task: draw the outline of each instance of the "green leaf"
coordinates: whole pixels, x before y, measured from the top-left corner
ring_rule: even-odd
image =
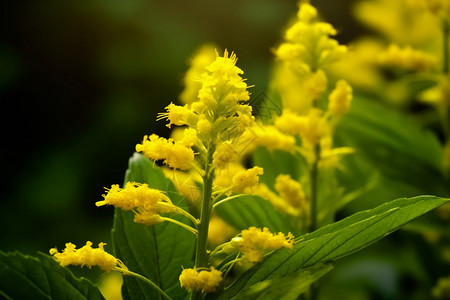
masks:
[[[286,233],[291,232],[295,233],[296,229],[291,225],[286,215],[276,210],[275,209],[270,202],[257,196],[249,195],[246,195],[230,200],[219,205],[215,208],[215,212],[230,225],[240,231],[247,229],[252,226],[261,227],[259,228],[266,227],[273,232],[281,232]]]
[[[7,299],[31,299],[35,300],[42,299],[72,299],[76,300],[81,299],[104,299],[97,287],[91,282],[84,278],[79,279],[74,276],[68,268],[63,268],[49,256],[41,253],[36,257],[27,256],[18,252],[10,253],[5,253],[0,251],[0,295]]]
[[[180,285],[178,278],[182,270],[182,266],[189,267],[193,265],[195,238],[193,234],[174,224],[166,222],[149,227],[141,224],[133,223],[133,213],[116,209],[112,234],[113,242],[116,256],[121,259],[130,270],[148,278],[158,285],[173,299],[183,299],[187,297],[187,292]],[[165,177],[161,170],[150,161],[142,155],[136,153],[130,159],[124,182],[132,181],[149,184],[150,187],[165,191],[173,203],[186,210],[186,204],[184,200],[176,191],[171,181]],[[143,282],[134,278],[124,277],[123,295],[128,299],[159,299],[159,293]],[[172,216],[172,218],[189,225],[187,218],[180,216]]]
[[[303,236],[298,239],[293,249],[282,249],[273,253],[261,263],[253,267],[246,272],[231,286],[218,295],[218,299],[230,299],[242,291],[261,281],[282,277],[319,263],[337,260],[361,249],[382,238],[412,220],[445,203],[449,202],[450,200],[431,196],[422,196],[411,198],[403,198],[392,201],[371,210],[360,212],[340,221],[324,227],[312,233]]]
[[[296,299],[298,296],[307,291],[311,284],[312,284],[334,268],[332,264],[319,264],[282,277],[266,280],[255,284],[245,291],[237,295],[233,300],[243,300],[247,299],[266,300],[271,300],[275,299],[284,300]]]
[[[343,117],[336,130],[335,140],[337,145],[355,147],[356,153],[343,158],[342,165],[345,166],[345,171],[339,174],[340,183],[349,191],[358,189],[365,185],[368,177],[378,173],[379,180],[377,185],[359,201],[352,202],[352,207],[356,211],[380,204],[386,199],[394,199],[401,196],[410,196],[425,194],[450,195],[450,190],[448,181],[443,174],[443,148],[436,136],[430,131],[422,128],[412,119],[380,104],[357,95],[352,104],[351,111]]]

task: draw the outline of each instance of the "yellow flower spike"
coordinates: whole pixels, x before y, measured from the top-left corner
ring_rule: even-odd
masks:
[[[298,182],[292,179],[290,175],[285,174],[281,174],[277,176],[275,183],[275,189],[284,200],[295,208],[302,210],[306,210],[305,209],[308,203],[307,204],[307,199],[304,191],[302,185]]]
[[[215,292],[218,288],[223,280],[221,271],[217,270],[211,266],[209,270],[189,269],[183,269],[183,270],[179,278],[181,286],[182,287],[189,291],[201,291],[207,293]]]
[[[59,264],[63,267],[70,265],[86,266],[89,268],[96,266],[100,267],[104,272],[109,272],[113,270],[119,271],[123,270],[127,270],[126,266],[112,255],[104,251],[104,247],[105,243],[99,243],[98,248],[92,248],[92,242],[88,241],[85,246],[77,250],[75,245],[71,243],[66,243],[66,247],[61,253],[55,248],[50,249],[49,252]]]
[[[263,168],[255,166],[255,167],[240,172],[235,175],[232,180],[233,184],[233,191],[237,193],[244,193],[259,183],[259,176],[263,174],[264,173]]]
[[[250,227],[250,228],[241,232],[241,237],[235,240],[240,252],[243,254],[245,259],[252,263],[257,263],[263,260],[265,254],[271,251],[277,250],[283,248],[287,248],[292,249],[294,242],[294,236],[290,233],[286,236],[282,233],[274,234],[270,232],[268,228],[265,227],[262,229],[254,227]]]
[[[335,117],[340,117],[347,112],[350,108],[351,103],[353,96],[352,91],[352,87],[344,80],[339,80],[336,84],[335,89],[330,93],[329,98],[329,104],[328,109],[332,115],[337,116]]]
[[[392,66],[401,68],[411,70],[422,72],[427,71],[434,67],[436,63],[436,59],[431,55],[421,51],[416,50],[409,46],[402,48],[395,44],[391,44],[386,51],[380,54],[379,58],[379,62],[384,65]]]
[[[281,44],[276,51],[276,57],[294,69],[301,73],[314,72],[342,58],[346,51],[347,47],[339,45],[337,41],[329,37],[337,33],[331,24],[317,21],[317,11],[310,3],[301,2],[297,16],[298,20],[285,33],[286,42]]]

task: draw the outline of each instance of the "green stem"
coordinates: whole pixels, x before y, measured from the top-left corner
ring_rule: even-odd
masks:
[[[229,197],[228,197],[219,201],[215,203],[214,204],[212,207],[215,208],[219,205],[230,200],[234,199],[239,197],[246,196],[245,194],[238,194],[240,195],[236,195]]]
[[[310,185],[311,189],[310,196],[310,217],[309,232],[315,231],[318,227],[318,212],[317,208],[318,204],[318,186],[319,168],[320,154],[321,150],[320,148],[320,144],[316,144],[314,147],[314,151],[315,159],[310,171]]]
[[[165,217],[160,217],[165,221],[167,221],[175,224],[187,230],[196,235],[198,234],[198,231],[190,226],[178,221],[171,218]]]
[[[200,218],[200,222],[198,226],[198,232],[196,248],[195,268],[207,267],[208,265],[207,241],[209,226],[209,222],[212,206],[212,188],[214,175],[214,171],[212,167],[213,155],[215,150],[215,146],[211,143],[208,148],[207,157],[205,163],[205,172],[203,178],[203,191],[201,207]],[[190,299],[200,299],[202,294],[198,291],[193,291],[190,296]]]
[[[156,290],[158,291],[161,296],[163,296],[163,298],[170,300],[172,300],[172,298],[165,293],[161,288],[149,279],[141,275],[128,270],[119,269],[121,270],[119,272],[125,275],[127,275],[135,277],[145,282],[151,286]]]

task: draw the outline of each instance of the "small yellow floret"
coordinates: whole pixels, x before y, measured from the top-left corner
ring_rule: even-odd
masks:
[[[164,163],[170,167],[175,169],[186,170],[190,168],[194,159],[194,152],[191,148],[186,146],[193,144],[193,131],[188,131],[188,140],[183,140],[176,143],[171,139],[161,138],[154,134],[149,137],[145,136],[142,143],[136,145],[136,151],[141,152],[147,157],[153,160],[164,160]]]
[[[352,87],[344,80],[339,80],[336,84],[335,89],[330,93],[329,98],[329,106],[328,108],[331,114],[335,116],[340,117],[347,112],[350,108],[351,103],[353,96],[352,91]]]
[[[294,207],[298,209],[304,209],[307,204],[306,196],[300,183],[292,179],[290,175],[285,174],[281,174],[277,176],[275,184],[275,189],[284,200]]]
[[[245,257],[249,262],[256,263],[262,261],[266,253],[275,250],[277,250],[283,247],[291,249],[293,248],[294,238],[290,232],[286,237],[283,233],[274,234],[270,232],[268,228],[265,227],[262,229],[254,227],[250,227],[249,229],[242,231],[240,238],[235,238],[235,242],[236,242],[238,246],[240,251]]]
[[[163,221],[159,214],[174,212],[177,212],[181,209],[172,204],[171,200],[162,192],[158,190],[149,188],[147,184],[141,184],[133,182],[128,182],[122,190],[118,185],[114,185],[109,189],[105,189],[109,192],[103,196],[105,200],[96,202],[96,206],[111,205],[126,210],[133,210],[135,214],[134,222],[141,223],[149,226]]]
[[[263,168],[255,166],[253,168],[243,171],[240,172],[235,175],[232,180],[233,184],[233,191],[237,193],[245,193],[250,187],[250,189],[258,184],[259,180],[259,176],[263,174],[264,173]]]
[[[86,265],[89,269],[93,266],[97,266],[101,268],[104,272],[109,272],[114,269],[116,269],[117,264],[120,267],[124,268],[125,266],[112,255],[104,251],[104,247],[105,243],[99,243],[98,248],[92,248],[92,242],[88,241],[85,246],[77,250],[75,245],[71,243],[66,243],[66,247],[60,254],[56,248],[52,248],[49,252],[62,267],[65,267],[69,265],[78,265],[82,267]]]
[[[172,124],[175,125],[179,126],[186,125],[191,125],[195,121],[197,117],[194,112],[190,109],[189,109],[187,105],[181,106],[176,105],[172,103],[171,103],[166,107],[164,108],[168,111],[165,113],[159,113],[158,120],[166,118],[170,121],[167,125],[170,129]]]
[[[319,98],[321,94],[322,93],[327,90],[327,85],[328,81],[326,75],[322,70],[318,70],[317,72],[311,74],[306,80],[304,84],[304,88],[306,92],[311,98],[311,100],[315,100]]]
[[[222,272],[212,267],[208,271],[206,270],[188,269],[184,269],[181,274],[179,278],[181,286],[182,287],[189,291],[200,291],[208,293],[215,292],[218,288],[222,280]]]
[[[434,57],[422,51],[416,50],[409,46],[402,48],[395,44],[391,44],[388,48],[384,53],[380,54],[379,59],[380,63],[387,65],[403,68],[408,70],[425,71],[429,70],[437,63]]]

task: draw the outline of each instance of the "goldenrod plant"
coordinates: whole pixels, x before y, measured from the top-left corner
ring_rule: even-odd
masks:
[[[244,76],[235,52],[216,50],[215,46],[205,45],[195,54],[184,80],[185,88],[179,98],[181,105],[171,103],[154,118],[172,130],[171,136],[166,138],[150,132],[135,147],[122,185],[115,183],[106,188],[102,199],[91,204],[101,209],[107,206],[115,207],[111,247],[106,251],[102,241],[96,249],[90,241],[80,248],[69,241],[60,252],[59,245],[33,258],[19,253],[0,253],[0,294],[7,299],[198,299],[325,299],[326,282],[319,280],[341,263],[341,259],[367,247],[415,219],[437,208],[442,219],[449,219],[448,198],[419,194],[400,198],[388,188],[386,193],[378,192],[383,169],[373,171],[370,158],[365,164],[361,157],[376,150],[361,146],[359,138],[387,141],[395,147],[415,145],[410,134],[394,127],[392,131],[380,129],[378,123],[401,125],[402,120],[387,114],[377,106],[372,110],[362,111],[357,87],[339,67],[353,57],[352,48],[341,44],[334,38],[338,32],[332,25],[323,21],[315,7],[307,1],[300,1],[297,16],[285,33],[283,41],[273,49],[274,65],[270,88],[262,102],[255,103],[250,92],[257,89]],[[448,60],[448,52],[441,62],[434,55],[410,47],[391,44],[378,57],[380,64],[421,72],[433,71],[442,62],[446,67],[439,74],[439,95],[448,95]],[[75,276],[70,269],[70,265],[90,268],[99,267],[104,274],[98,286],[89,280]],[[448,297],[449,277],[442,277],[428,295],[440,298]],[[343,208],[371,197],[377,197],[378,205],[356,212]],[[448,17],[448,5],[443,1],[432,7],[433,12]],[[446,182],[443,164],[440,160],[442,176],[436,184]],[[412,158],[424,158],[413,150]],[[425,95],[436,93],[434,85]],[[419,142],[430,137],[418,135]],[[448,18],[445,27],[448,36]],[[365,206],[374,204],[366,200]]]

